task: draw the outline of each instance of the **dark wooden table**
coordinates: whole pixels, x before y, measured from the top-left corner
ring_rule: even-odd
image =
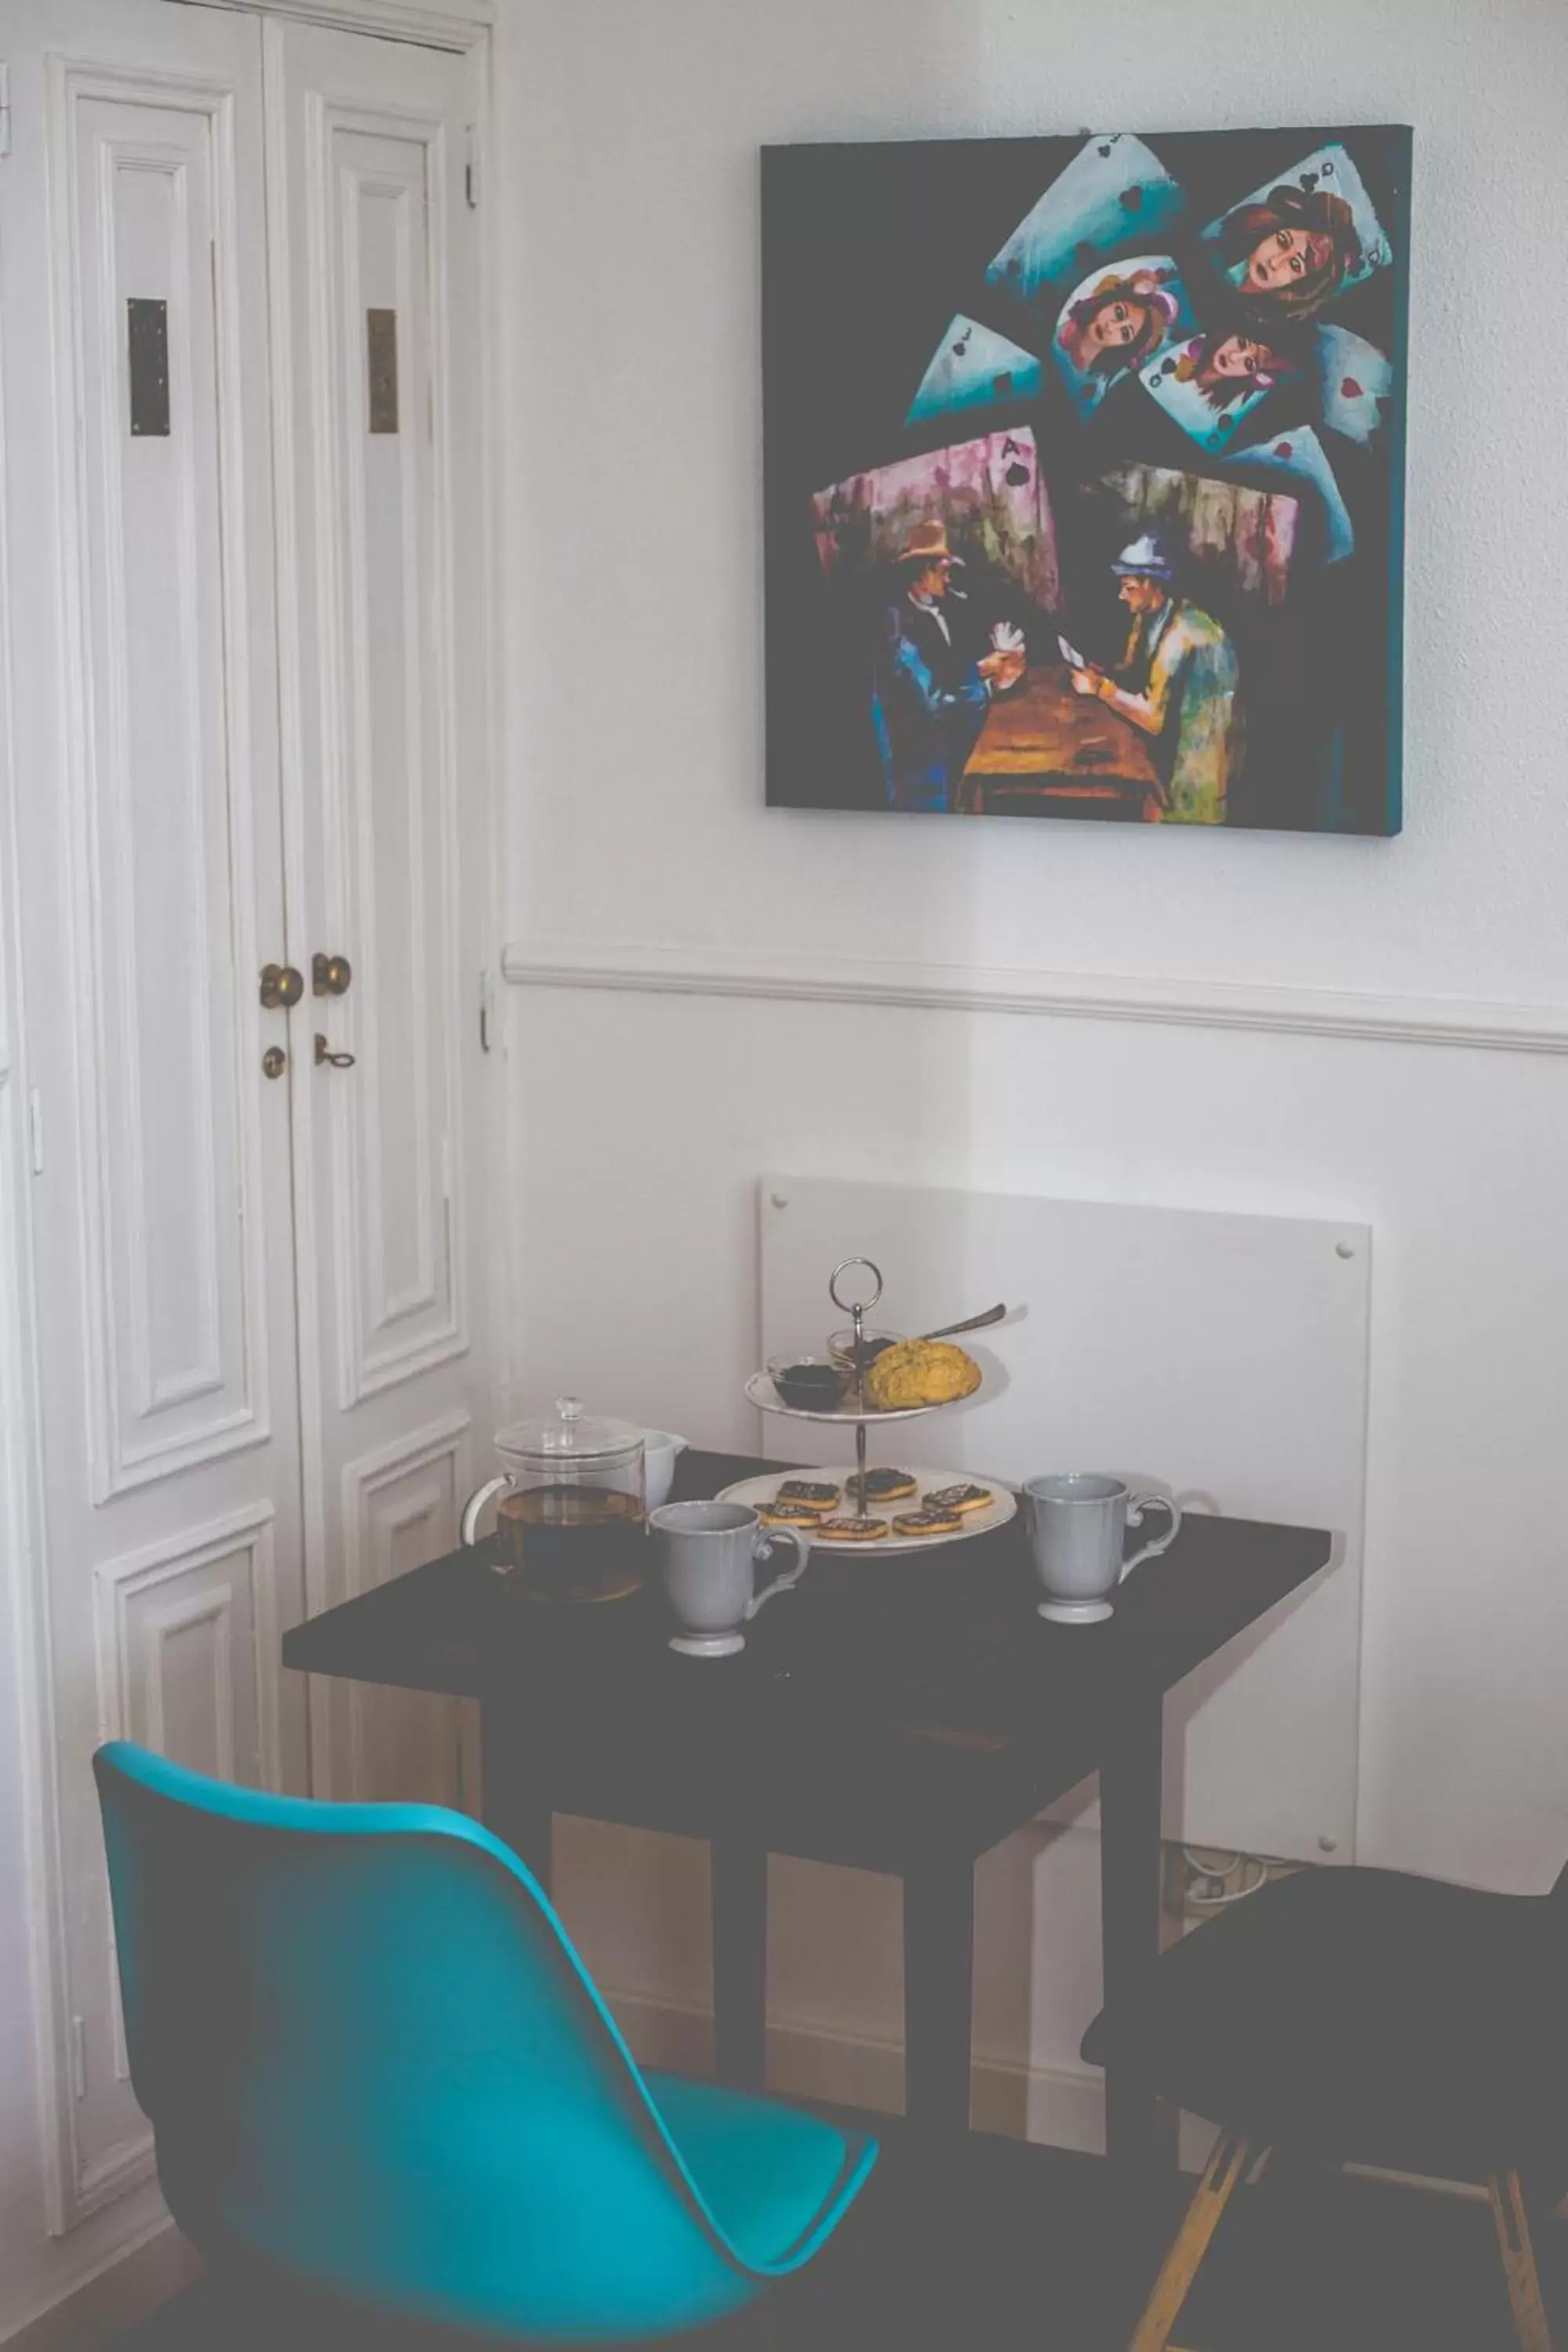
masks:
[[[976,814],[1048,814],[1142,818],[1160,788],[1147,739],[1104,702],[1073,692],[1067,664],[1032,665],[1019,688],[992,703],[965,767],[958,795],[959,809]]]
[[[920,1555],[818,1555],[798,1589],[759,1614],[738,1657],[701,1662],[670,1653],[660,1593],[577,1610],[531,1603],[490,1570],[488,1544],[437,1561],[303,1624],[284,1637],[284,1663],[314,1673],[477,1698],[481,1706],[484,1818],[548,1882],[552,1811],[707,1838],[711,1847],[716,2051],[722,2076],[754,2085],[763,2079],[767,1854],[780,1853],[894,1874],[903,1881],[907,2114],[937,2136],[968,2130],[974,1860],[1091,1773],[1100,1775],[1104,1979],[1108,1997],[1133,1997],[1158,1953],[1163,1703],[1166,1691],[1323,1568],[1331,1555],[1328,1533],[1192,1514],[1170,1552],[1130,1578],[1109,1623],[1065,1628],[1037,1617],[1023,1524]],[[1134,2171],[1159,2167],[1171,2144],[1166,2121],[1136,2083],[1111,2079],[1107,2087],[1108,2150]],[[707,1495],[768,1465],[697,1451],[681,1457],[676,1495]]]

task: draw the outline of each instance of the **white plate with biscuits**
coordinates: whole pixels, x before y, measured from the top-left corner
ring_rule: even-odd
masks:
[[[918,1551],[993,1531],[1014,1519],[1018,1506],[1015,1493],[1002,1483],[957,1472],[924,1469],[900,1472],[890,1467],[871,1467],[868,1518],[884,1531],[874,1536],[850,1531],[858,1517],[854,1475],[838,1466],[800,1470],[780,1469],[726,1486],[717,1499],[755,1507],[766,1526],[788,1526],[801,1534],[815,1550],[866,1554],[875,1558]]]

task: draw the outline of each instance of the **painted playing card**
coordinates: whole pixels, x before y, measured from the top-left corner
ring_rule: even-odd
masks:
[[[1295,369],[1289,359],[1253,335],[1233,332],[1195,336],[1180,344],[1170,344],[1144,369],[1141,382],[1171,418],[1195,442],[1209,451],[1222,452],[1236,442],[1238,427]]]
[[[1317,433],[1310,426],[1292,428],[1272,441],[1265,441],[1238,453],[1237,462],[1289,477],[1314,488],[1321,499],[1326,537],[1324,562],[1330,565],[1344,560],[1353,552],[1355,541],[1352,523],[1342,492]]]
[[[921,380],[904,423],[909,426],[931,416],[1038,397],[1042,372],[1039,359],[993,329],[958,313],[952,320]]]
[[[1133,238],[1144,240],[1183,212],[1185,194],[1146,144],[1128,133],[1094,136],[1043,194],[987,268],[987,281],[1028,302],[1043,289],[1070,275],[1078,278],[1096,261]]]
[[[1321,390],[1321,415],[1324,425],[1365,446],[1376,439],[1393,403],[1394,371],[1392,362],[1365,338],[1335,324],[1320,326],[1314,341]]]
[[[1201,235],[1215,263],[1253,314],[1262,320],[1300,322],[1315,316],[1339,295],[1366,279],[1391,260],[1391,247],[1357,168],[1342,143],[1330,142],[1258,189],[1205,228]]]
[[[837,481],[810,499],[810,515],[822,575],[829,582],[868,562],[893,573],[940,524],[951,549],[964,562],[963,588],[973,592],[978,573],[993,574],[1021,593],[1024,602],[1052,613],[1060,607],[1061,591],[1054,528],[1033,433],[1023,427],[953,444]]]
[[[1082,415],[1091,415],[1112,385],[1131,371],[1142,367],[1173,339],[1192,336],[1194,324],[1174,258],[1168,255],[1146,253],[1098,267],[1073,289],[1058,316],[1052,338],[1052,352]]]

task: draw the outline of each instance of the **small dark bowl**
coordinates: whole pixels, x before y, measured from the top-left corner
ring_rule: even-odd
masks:
[[[841,1405],[847,1384],[847,1373],[840,1367],[819,1358],[774,1359],[768,1368],[781,1402],[798,1410],[830,1412]]]

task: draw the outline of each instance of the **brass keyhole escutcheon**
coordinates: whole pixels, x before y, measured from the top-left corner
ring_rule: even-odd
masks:
[[[303,976],[295,967],[286,964],[268,963],[262,968],[259,985],[259,1002],[264,1009],[288,1009],[301,1000],[304,992]]]
[[[264,1052],[261,1065],[264,1075],[269,1079],[276,1079],[282,1075],[287,1066],[287,1055],[283,1049],[275,1045]]]
[[[353,971],[348,959],[340,955],[329,955],[319,951],[312,957],[312,989],[316,995],[342,995],[347,992],[352,982]]]

